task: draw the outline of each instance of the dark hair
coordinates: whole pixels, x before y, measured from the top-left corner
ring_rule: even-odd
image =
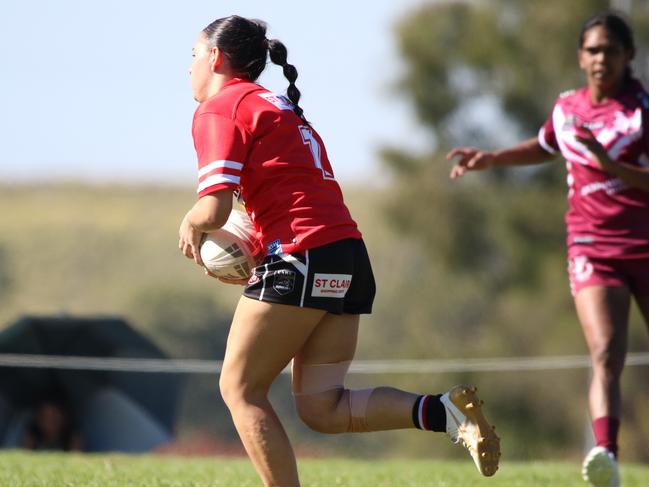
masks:
[[[228,59],[231,67],[237,75],[244,77],[255,82],[266,67],[268,53],[272,62],[282,67],[284,76],[289,80],[287,95],[293,106],[293,110],[304,122],[308,123],[299,104],[301,94],[295,84],[298,75],[296,67],[287,62],[287,49],[278,39],[266,39],[266,23],[259,20],[245,18],[235,15],[215,20],[206,27],[202,31],[211,47],[217,47]]]
[[[595,14],[586,20],[582,26],[579,37],[579,48],[583,47],[584,40],[586,32],[592,28],[597,26],[601,26],[618,41],[619,41],[627,52],[635,53],[635,45],[633,32],[629,24],[620,13],[611,10],[607,10]],[[625,74],[627,81],[632,77],[631,67],[627,66]]]
[[[633,33],[631,28],[625,19],[619,14],[613,11],[604,11],[595,14],[585,21],[581,29],[579,39],[579,47],[583,47],[584,38],[587,31],[596,26],[602,26],[622,44],[627,51],[635,51],[635,45]]]

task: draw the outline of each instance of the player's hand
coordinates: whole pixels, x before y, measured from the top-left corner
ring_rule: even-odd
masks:
[[[219,279],[219,276],[216,275],[211,272],[206,268],[204,266],[203,270],[205,275],[212,278]]]
[[[223,277],[221,277],[215,276],[207,271],[209,274],[218,279],[222,282],[228,284],[245,286],[247,284],[248,280],[249,279],[234,279]]]
[[[227,284],[242,285],[246,285],[248,281],[248,279],[232,279],[218,276],[209,271],[208,269],[204,267],[204,274],[209,277],[217,279]]]
[[[186,214],[181,223],[179,230],[179,248],[186,257],[194,260],[197,265],[203,266],[203,265],[200,255],[200,243],[203,236],[203,232],[199,231],[191,224],[189,219],[190,211]]]
[[[469,147],[460,147],[452,150],[446,155],[447,160],[451,160],[458,156],[460,158],[452,168],[450,174],[450,179],[455,179],[461,177],[468,171],[479,170],[483,170],[492,166],[494,159],[494,154],[491,152]]]
[[[611,162],[605,149],[602,145],[596,138],[590,129],[582,125],[576,127],[575,135],[575,139],[586,147],[586,148],[593,156],[596,162],[600,163],[600,166],[604,166],[609,162]]]

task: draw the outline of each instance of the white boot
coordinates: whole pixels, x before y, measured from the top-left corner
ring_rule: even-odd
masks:
[[[620,483],[618,464],[614,454],[606,448],[601,446],[597,446],[592,448],[583,461],[582,474],[584,480],[588,482],[594,487],[619,487]]]

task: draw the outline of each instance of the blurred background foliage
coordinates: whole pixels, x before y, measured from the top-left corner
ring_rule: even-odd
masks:
[[[583,84],[576,60],[579,28],[587,15],[608,6],[609,2],[589,0],[561,1],[492,0],[481,2],[436,2],[423,5],[395,23],[395,39],[404,63],[403,77],[394,85],[397,93],[409,100],[429,139],[429,147],[415,150],[408,139],[398,146],[381,148],[381,156],[393,177],[384,189],[344,185],[347,202],[360,226],[372,256],[379,289],[374,314],[363,318],[358,359],[457,358],[583,354],[587,353],[574,311],[566,277],[563,214],[566,209],[563,162],[559,160],[541,166],[473,174],[451,183],[445,153],[455,145],[472,145],[491,149],[534,135],[549,113],[559,92]],[[229,321],[241,289],[209,280],[177,251],[177,225],[194,198],[192,188],[155,187],[93,187],[71,184],[47,186],[0,186],[0,323],[7,324],[23,313],[121,314],[176,358],[222,359]],[[462,380],[478,384],[503,440],[504,455],[510,459],[580,457],[587,432],[587,370],[538,372],[520,371],[472,374],[350,376],[349,386],[388,384],[413,391],[439,392]],[[288,377],[282,375],[272,390],[272,398],[300,450],[315,453],[363,455],[465,456],[464,452],[437,435],[409,431],[327,437],[311,432],[297,421],[291,401]],[[178,429],[181,438],[207,432],[233,444],[238,442],[228,414],[219,396],[216,376],[191,376],[188,381]],[[621,435],[622,453],[625,460],[649,461],[649,424],[643,420],[642,407],[649,400],[648,367],[629,367],[622,382],[626,401]],[[649,1],[635,1],[631,18],[639,48],[635,71],[641,78],[646,74],[649,39]],[[648,350],[647,330],[634,309],[629,351]]]
[[[535,135],[549,114],[560,92],[585,84],[577,62],[580,29],[586,17],[611,5],[608,1],[578,0],[568,4],[560,0],[536,1],[494,0],[486,2],[440,2],[423,6],[397,23],[395,33],[406,71],[395,89],[411,103],[417,118],[429,136],[430,147],[416,152],[406,140],[398,147],[384,147],[381,155],[394,176],[384,213],[391,227],[419,250],[417,285],[401,296],[399,310],[407,330],[422,330],[415,344],[404,338],[404,348],[420,356],[534,355],[587,352],[574,313],[566,276],[563,215],[566,209],[564,163],[559,158],[541,166],[473,173],[454,183],[448,179],[450,164],[444,156],[453,146],[469,146],[494,149]],[[507,375],[502,382],[490,376],[490,392],[496,397],[495,414],[500,416],[516,454],[528,455],[559,450],[583,442],[585,422],[585,372]],[[627,2],[638,49],[633,72],[647,80],[649,1]],[[626,395],[629,411],[640,407],[648,374],[646,368],[627,372],[625,385],[631,374],[644,378]],[[642,443],[646,449],[637,457],[647,459],[647,430],[626,422],[621,441]],[[640,321],[630,341],[631,349],[646,349],[646,332]],[[421,323],[434,324],[433,343],[425,338]]]

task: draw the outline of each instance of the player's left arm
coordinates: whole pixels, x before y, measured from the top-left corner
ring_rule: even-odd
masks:
[[[594,136],[590,130],[581,126],[579,131],[575,136],[578,141],[585,145],[592,155],[595,161],[599,163],[602,168],[611,174],[619,178],[631,186],[640,189],[649,193],[649,168],[641,167],[622,161],[616,161],[610,158],[604,147],[601,144]]]
[[[232,209],[233,190],[227,189],[223,189],[216,192],[208,194],[200,198],[186,214],[181,223],[179,230],[179,248],[186,257],[192,259],[199,265],[203,265],[199,253],[200,244],[203,234],[221,228],[226,222]]]

